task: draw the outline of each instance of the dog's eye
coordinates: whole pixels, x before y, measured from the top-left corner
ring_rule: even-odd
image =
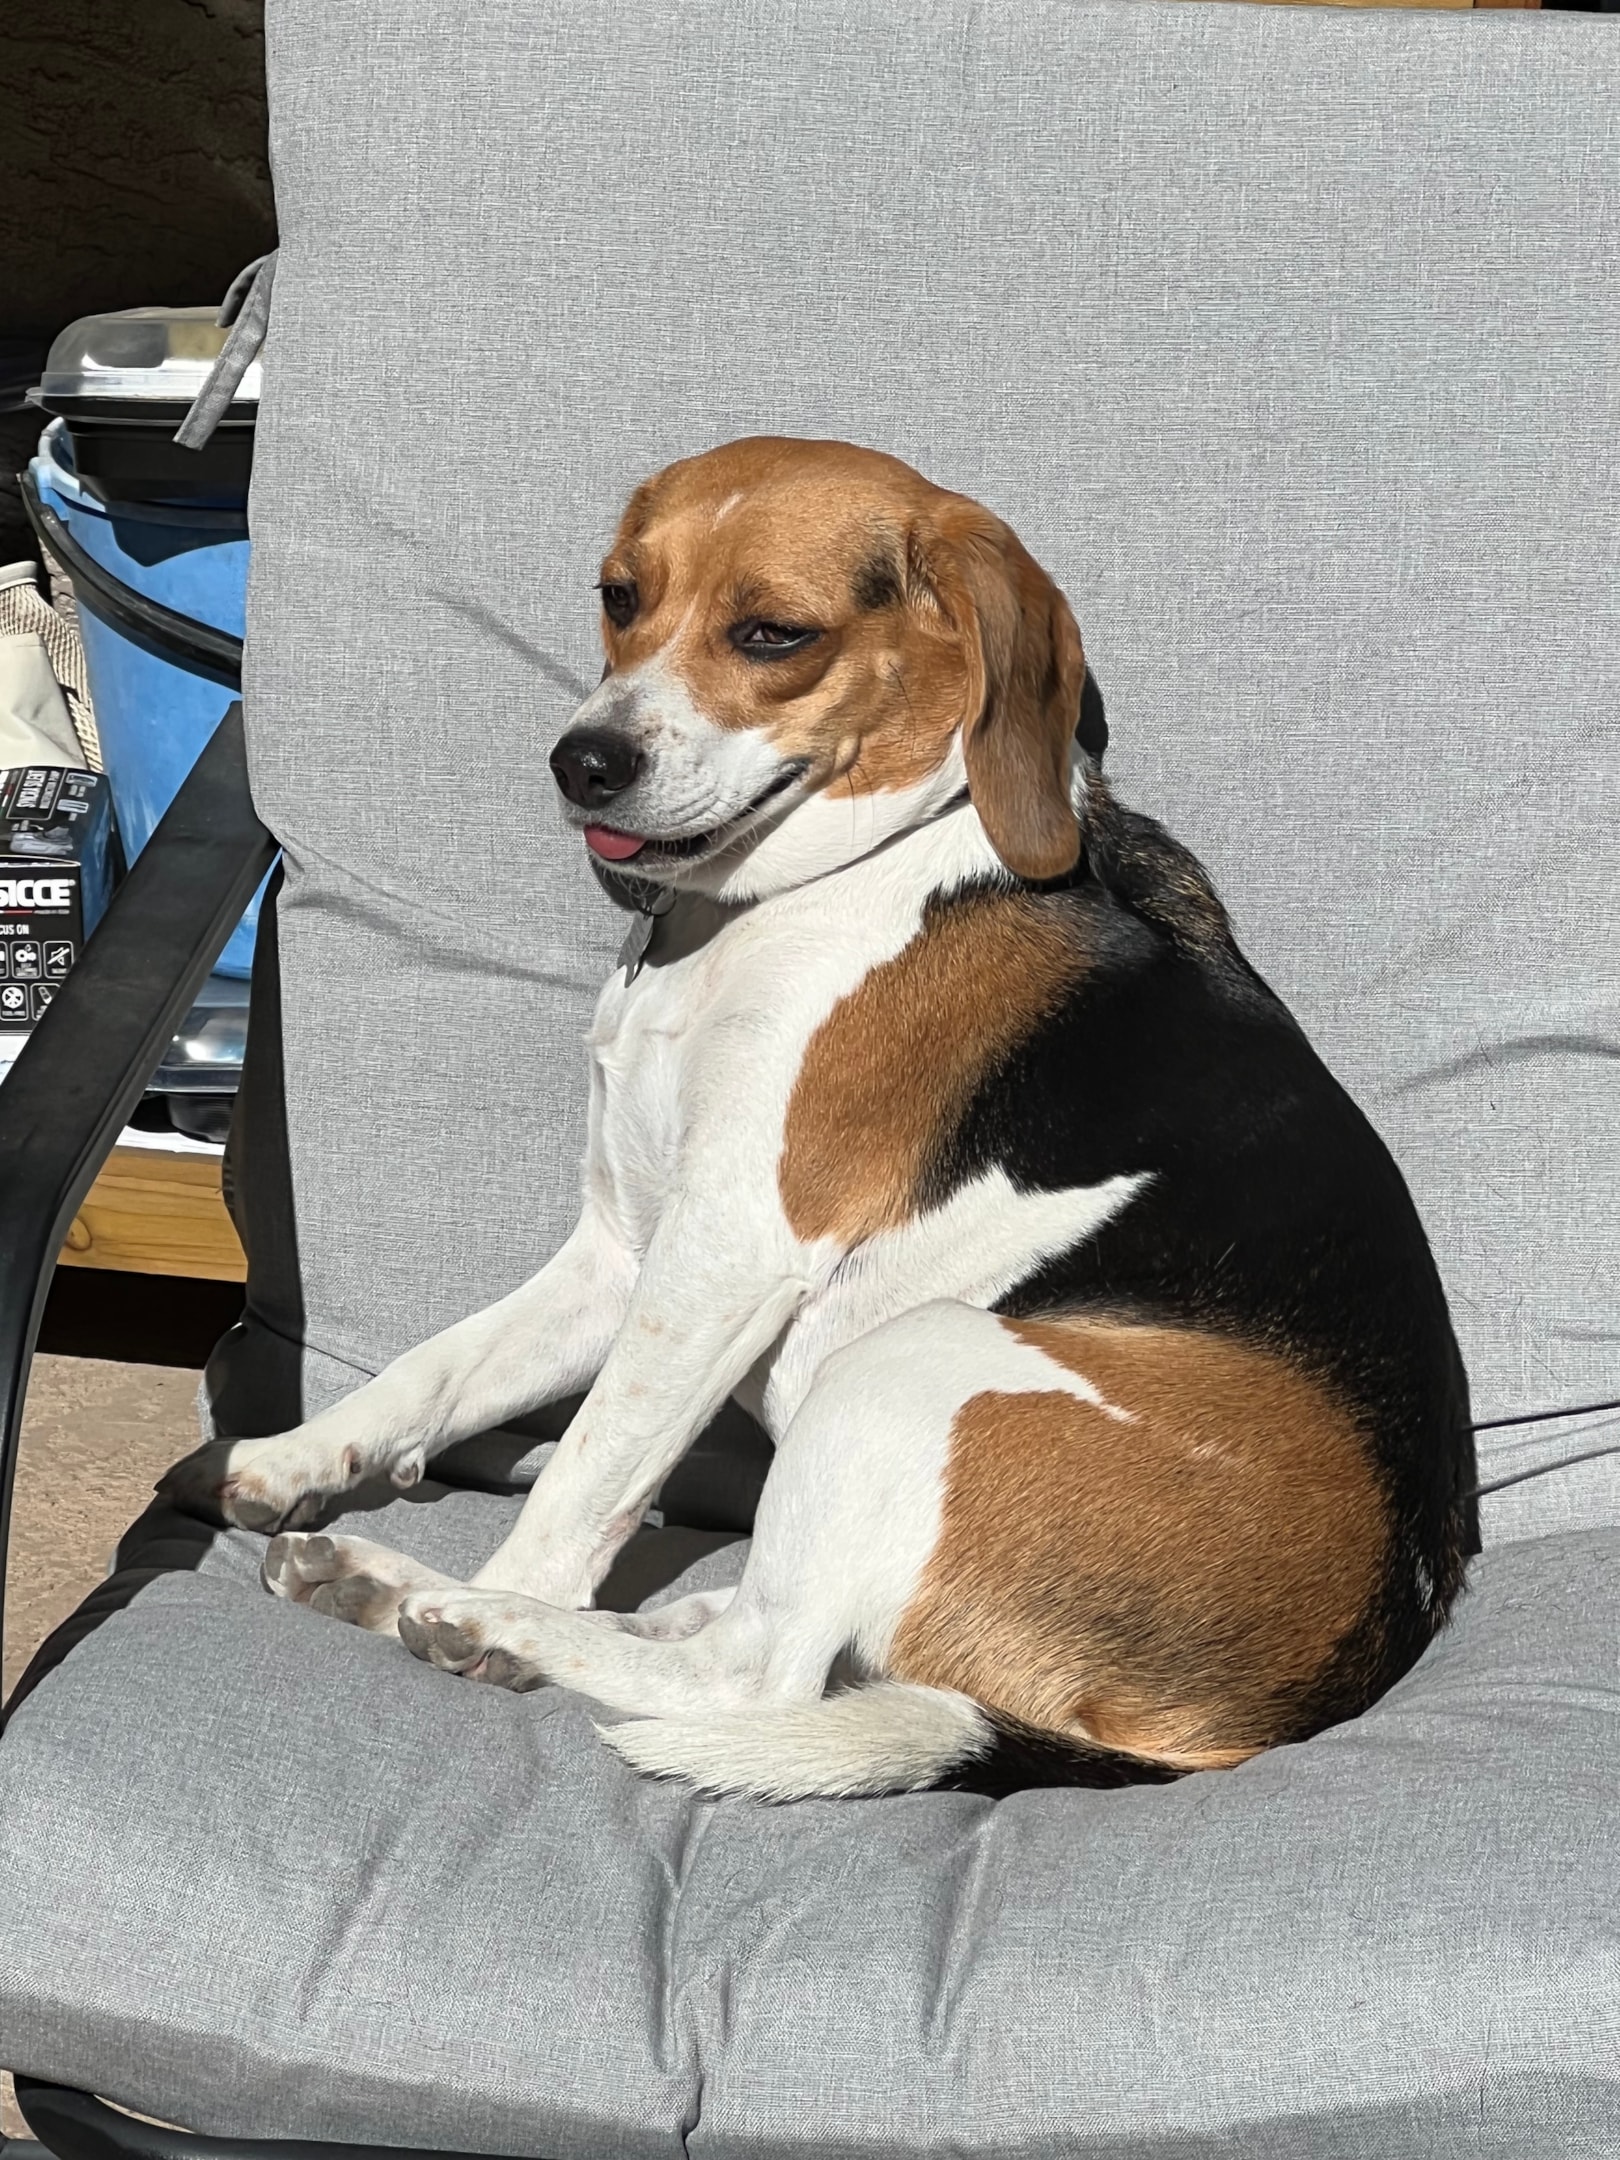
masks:
[[[817,629],[750,618],[733,626],[728,634],[734,647],[746,656],[771,658],[801,650],[819,639],[821,632]]]
[[[633,582],[607,581],[598,586],[604,612],[615,627],[625,628],[636,614],[638,606],[637,588]]]

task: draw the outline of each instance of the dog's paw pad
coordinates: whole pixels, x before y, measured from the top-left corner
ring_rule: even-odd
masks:
[[[532,1692],[546,1685],[546,1675],[534,1661],[513,1650],[497,1646],[487,1652],[480,1666],[470,1675],[485,1683],[515,1692]]]
[[[543,1685],[546,1677],[534,1660],[500,1636],[510,1621],[499,1609],[479,1610],[487,1601],[474,1591],[447,1598],[429,1595],[408,1598],[397,1619],[400,1639],[415,1656],[441,1670],[523,1693]]]
[[[424,1444],[419,1444],[393,1465],[389,1473],[390,1481],[397,1489],[408,1490],[420,1482],[424,1474],[426,1463],[426,1450]]]
[[[410,1593],[445,1585],[446,1579],[437,1572],[369,1540],[323,1533],[283,1533],[271,1540],[261,1571],[264,1586],[278,1596],[308,1605],[312,1610],[374,1632],[394,1633],[400,1602]]]
[[[483,1658],[487,1647],[475,1625],[457,1623],[447,1618],[433,1605],[416,1605],[401,1610],[398,1625],[401,1640],[413,1655],[446,1671],[463,1672]]]
[[[261,1582],[273,1594],[297,1602],[310,1603],[316,1590],[332,1581],[339,1568],[334,1540],[324,1534],[287,1532],[272,1536],[261,1567]]]
[[[395,1626],[401,1594],[399,1586],[360,1572],[314,1585],[307,1599],[311,1609],[325,1616],[374,1632],[387,1632]]]

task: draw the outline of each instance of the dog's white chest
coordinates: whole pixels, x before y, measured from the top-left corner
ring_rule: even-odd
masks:
[[[785,1115],[809,1038],[835,1005],[913,934],[916,910],[874,907],[859,894],[822,890],[812,899],[796,893],[732,918],[678,959],[656,947],[640,970],[617,969],[602,992],[590,1040],[594,1084],[589,1174],[596,1197],[631,1250],[643,1255],[672,1198],[706,1190],[736,1226],[774,1224],[773,1237],[792,1239],[781,1219],[776,1177]],[[678,923],[659,940],[691,934]]]
[[[684,1119],[687,1073],[694,1034],[701,1024],[701,1008],[689,976],[699,963],[694,959],[670,969],[644,969],[629,983],[622,968],[609,982],[600,1001],[590,1043],[593,1089],[590,1176],[598,1198],[627,1244],[639,1254],[646,1251],[676,1176]]]

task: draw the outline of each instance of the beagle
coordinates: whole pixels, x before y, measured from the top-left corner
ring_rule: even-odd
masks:
[[[1242,953],[1202,867],[1155,822],[1116,803],[1100,773],[1098,711],[1069,604],[1003,521],[888,456],[831,442],[754,438],[676,463],[634,493],[600,573],[606,671],[551,755],[569,821],[598,862],[639,881],[650,931],[605,986],[590,1037],[590,1131],[578,1228],[532,1282],[415,1350],[293,1433],[206,1447],[168,1474],[177,1500],[273,1536],[263,1574],[273,1593],[398,1638],[432,1665],[513,1689],[560,1681],[626,1717],[603,1735],[638,1770],[765,1798],[1156,1779],[1229,1765],[1357,1714],[1408,1668],[1444,1622],[1475,1544],[1467,1385],[1425,1235],[1395,1163]],[[380,1473],[407,1487],[447,1445],[585,1386],[589,1390],[501,1549],[464,1585],[362,1539],[298,1530],[332,1499]],[[740,1586],[625,1618],[589,1610],[594,1590],[680,1456],[730,1395],[758,1417],[776,1446]]]

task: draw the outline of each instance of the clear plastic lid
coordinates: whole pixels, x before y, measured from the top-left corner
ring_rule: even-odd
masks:
[[[35,397],[43,403],[66,399],[99,398],[189,404],[206,379],[230,332],[216,324],[214,307],[183,308],[146,307],[79,318],[60,333],[52,343]],[[248,368],[232,402],[257,402],[260,394],[260,364],[256,359]]]

